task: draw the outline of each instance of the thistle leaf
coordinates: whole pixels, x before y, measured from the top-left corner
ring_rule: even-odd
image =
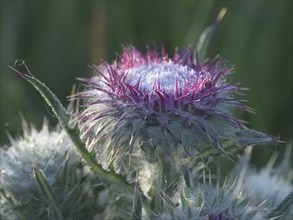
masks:
[[[21,77],[34,86],[34,87],[42,96],[46,100],[47,104],[51,107],[55,115],[62,126],[70,138],[75,147],[76,150],[83,159],[87,162],[89,166],[106,180],[112,182],[116,183],[120,187],[122,187],[128,191],[133,193],[133,185],[129,185],[125,177],[116,173],[112,169],[111,171],[107,171],[103,169],[102,165],[97,163],[95,158],[95,154],[88,152],[86,148],[84,143],[80,140],[80,132],[77,126],[71,128],[69,122],[70,118],[70,114],[66,110],[64,106],[61,103],[59,99],[47,86],[32,75],[25,74],[10,66],[8,66]]]
[[[192,181],[190,177],[190,173],[187,167],[183,166],[182,166],[181,170],[183,178],[187,187],[189,188],[193,187]]]
[[[36,180],[44,194],[47,199],[51,205],[55,213],[58,217],[58,219],[63,220],[64,218],[62,213],[58,206],[56,199],[56,197],[51,187],[47,181],[45,176],[42,171],[37,168],[34,168],[34,175]]]
[[[241,146],[246,146],[253,145],[278,143],[278,142],[277,138],[273,137],[263,133],[256,131],[252,129],[246,129],[236,132],[236,143]]]
[[[141,219],[142,211],[142,203],[139,187],[137,183],[135,186],[134,193],[133,210],[132,216],[132,220],[139,220]]]

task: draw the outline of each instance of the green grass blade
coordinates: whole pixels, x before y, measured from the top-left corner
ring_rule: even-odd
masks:
[[[205,29],[200,36],[198,43],[196,47],[196,54],[198,58],[199,63],[203,63],[206,58],[208,49],[210,44],[211,39],[218,25],[221,21],[225,15],[227,10],[226,8],[222,8],[222,10],[221,10],[213,24],[212,24]]]

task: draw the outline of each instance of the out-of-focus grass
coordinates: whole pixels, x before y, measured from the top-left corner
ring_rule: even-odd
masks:
[[[249,122],[248,126],[260,131],[280,136],[282,140],[287,141],[292,140],[292,8],[292,3],[288,1],[176,1],[169,2],[163,1],[149,3],[145,2],[114,2],[50,1],[43,2],[7,1],[1,1],[1,122],[0,126],[1,138],[0,145],[8,142],[6,130],[14,136],[21,133],[21,121],[19,115],[20,111],[27,120],[39,126],[45,115],[52,121],[52,127],[57,123],[51,111],[36,91],[10,70],[6,65],[13,64],[16,59],[24,58],[32,73],[48,85],[59,97],[66,106],[67,101],[66,96],[70,95],[72,84],[77,82],[76,77],[85,77],[91,75],[87,64],[98,63],[101,58],[109,61],[114,60],[121,51],[121,45],[132,44],[140,49],[145,50],[146,44],[151,47],[164,45],[169,53],[173,53],[175,47],[183,48],[190,44],[195,45],[201,31],[213,21],[222,7],[227,7],[228,12],[213,38],[209,52],[210,58],[219,53],[223,58],[231,61],[235,67],[235,74],[231,75],[230,81],[236,83],[241,82],[241,86],[251,88],[243,98],[249,100],[248,105],[256,109],[256,115],[245,113],[241,116]],[[260,163],[264,163],[275,148],[271,146],[260,146],[256,148],[254,160]]]

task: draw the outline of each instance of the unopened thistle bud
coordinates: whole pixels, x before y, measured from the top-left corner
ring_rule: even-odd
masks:
[[[224,185],[221,187],[216,188],[209,184],[197,184],[195,188],[190,189],[187,187],[180,187],[173,197],[166,200],[165,207],[165,212],[157,216],[155,219],[179,219],[186,220],[188,219],[205,220],[265,220],[266,212],[264,208],[260,206],[255,206],[251,205],[248,198],[244,198],[239,195],[235,195],[233,191],[233,186]]]
[[[245,155],[240,158],[240,160],[230,175],[230,182],[234,181],[237,177],[237,182],[236,187],[237,191],[248,196],[253,195],[251,198],[251,202],[254,204],[258,204],[261,202],[266,201],[266,206],[271,210],[272,210],[279,206],[283,200],[293,192],[293,187],[292,183],[293,175],[293,171],[292,166],[290,160],[290,152],[292,148],[292,145],[288,145],[287,150],[280,164],[276,166],[274,164],[277,158],[277,154],[273,154],[270,160],[265,167],[258,171],[254,168],[252,166],[249,161],[251,154],[252,148],[246,148]],[[288,217],[293,215],[293,207],[290,203],[289,211],[283,212],[281,218],[284,219],[291,219]]]
[[[73,147],[71,141],[64,132],[59,129],[50,132],[46,123],[40,132],[33,128],[25,131],[24,137],[17,140],[12,139],[8,149],[1,148],[1,181],[0,185],[1,191],[1,219],[62,219],[104,219],[110,210],[115,206],[117,210],[116,203],[119,199],[110,199],[112,193],[101,193],[104,189],[99,179],[92,173],[88,167],[82,164]],[[104,196],[103,200],[108,199],[113,206],[107,207],[108,203],[103,205],[100,194]],[[115,215],[110,211],[113,217]],[[48,194],[51,199],[48,199]],[[115,214],[121,213],[117,212]]]

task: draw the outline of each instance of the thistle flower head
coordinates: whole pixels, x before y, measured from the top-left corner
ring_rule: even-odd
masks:
[[[122,156],[128,153],[134,155],[141,150],[149,157],[154,158],[154,154],[172,157],[175,153],[185,156],[193,156],[203,149],[210,149],[215,148],[223,154],[227,154],[222,144],[224,140],[230,139],[239,145],[267,142],[273,142],[273,138],[247,129],[231,114],[231,109],[236,108],[245,109],[245,106],[231,95],[239,90],[236,86],[226,83],[225,78],[231,71],[231,67],[219,58],[214,59],[202,64],[198,63],[194,58],[190,47],[180,53],[176,52],[173,57],[169,57],[164,50],[149,50],[145,56],[135,48],[131,46],[124,49],[121,59],[110,64],[104,61],[98,66],[93,66],[95,73],[93,77],[88,79],[83,79],[89,89],[75,95],[78,98],[84,100],[84,108],[78,117],[82,137],[87,143],[89,149],[96,148],[99,162],[103,163],[106,169],[110,164],[114,165],[124,160]]]

